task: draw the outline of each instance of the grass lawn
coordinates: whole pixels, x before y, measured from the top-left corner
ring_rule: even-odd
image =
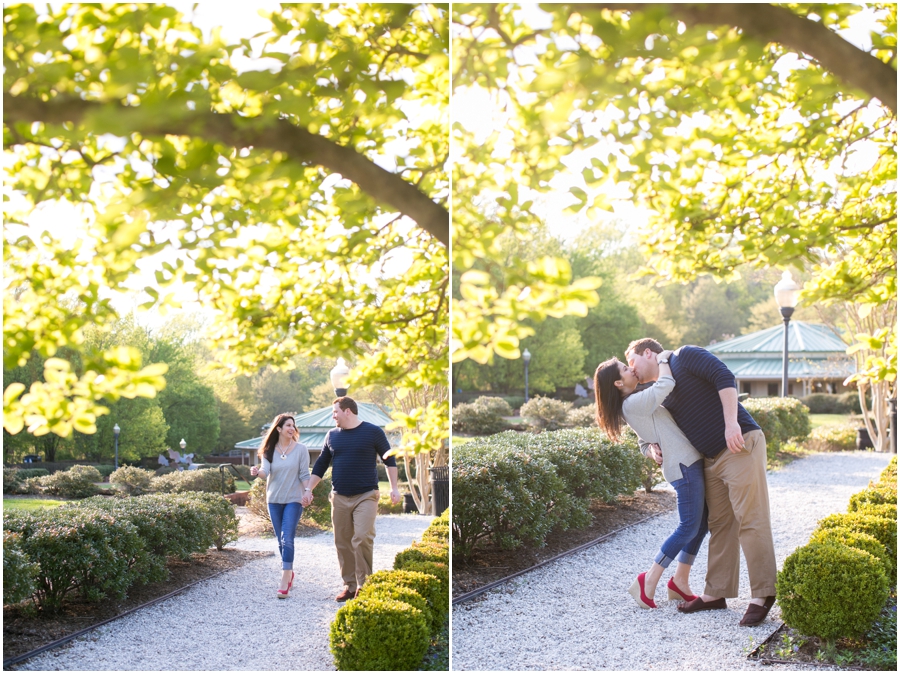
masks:
[[[241,480],[235,480],[235,487],[236,491],[246,491],[251,489],[251,483]]]
[[[455,435],[452,438],[452,445],[460,445],[465,443],[470,442],[476,439],[476,437],[462,437]]]
[[[845,414],[809,414],[812,428],[817,428],[823,426],[836,425],[840,425],[848,423],[850,419],[849,415]]]
[[[11,499],[3,498],[3,510],[12,509],[32,511],[47,507],[51,508],[61,506],[65,501],[34,498],[25,498]]]

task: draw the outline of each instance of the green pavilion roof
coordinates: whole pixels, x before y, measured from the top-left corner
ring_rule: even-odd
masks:
[[[790,321],[788,332],[788,346],[790,354],[813,353],[832,353],[845,355],[847,346],[833,330],[828,326],[800,321]],[[782,325],[715,343],[705,348],[713,353],[724,354],[751,353],[755,354],[776,353],[780,356],[783,350],[784,329]]]
[[[335,427],[332,417],[332,406],[329,407],[311,411],[295,416],[295,423],[300,433],[300,442],[304,444],[311,450],[321,450],[327,432]],[[374,404],[359,402],[358,406],[359,418],[382,428],[393,421],[390,417]],[[264,437],[262,436],[236,443],[234,449],[253,450],[258,449]],[[388,437],[391,441],[394,434],[389,433]]]
[[[794,379],[844,379],[856,372],[855,360],[846,354],[847,346],[832,329],[824,325],[792,320],[789,324],[789,378]],[[781,378],[783,366],[784,327],[781,325],[713,344],[705,348],[719,357],[739,380],[776,380]]]

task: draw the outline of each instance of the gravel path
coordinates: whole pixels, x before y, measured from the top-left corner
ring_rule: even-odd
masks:
[[[452,626],[452,670],[687,670],[702,671],[756,669],[761,666],[746,659],[747,654],[780,625],[780,610],[777,603],[764,624],[749,629],[738,625],[750,598],[745,565],[742,561],[740,598],[728,600],[728,610],[685,615],[677,613],[675,601],[666,601],[665,583],[671,574],[665,572],[656,592],[657,610],[640,609],[626,591],[638,573],[648,568],[664,537],[673,530],[678,520],[674,512],[635,526],[603,543],[518,578],[476,600],[453,608]],[[792,550],[806,543],[818,520],[831,513],[845,511],[850,497],[879,475],[893,455],[862,452],[818,454],[798,461],[768,476],[776,553],[779,569]],[[691,578],[694,591],[702,590],[706,570],[707,542],[699,552]]]
[[[160,671],[183,670],[335,670],[329,647],[329,627],[339,606],[333,599],[342,587],[332,535],[327,532],[296,540],[295,581],[289,600],[278,600],[275,596],[280,566],[277,555],[257,560],[198,585],[170,599],[104,626],[74,641],[15,666],[20,670],[143,670]],[[377,517],[374,556],[374,570],[392,568],[394,556],[420,536],[433,518],[427,516],[389,515]],[[234,546],[242,549],[278,551],[275,538],[251,538],[239,540]]]

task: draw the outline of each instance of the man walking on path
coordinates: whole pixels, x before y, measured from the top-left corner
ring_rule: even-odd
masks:
[[[377,426],[359,419],[357,402],[347,396],[334,399],[332,417],[337,427],[327,433],[322,452],[313,468],[309,484],[301,503],[306,508],[313,500],[312,491],[319,483],[328,467],[332,465],[332,491],[330,495],[335,545],[344,586],[336,601],[341,602],[354,597],[372,570],[373,549],[379,492],[376,458],[380,456],[385,465],[391,488],[391,501],[395,504],[400,502],[396,461],[393,456],[385,457],[391,446],[383,430]]]
[[[755,626],[765,619],[774,602],[777,570],[771,524],[766,469],[766,439],[759,426],[738,401],[735,378],[722,361],[706,350],[695,346],[682,346],[668,359],[677,386],[662,404],[693,445],[705,458],[704,470],[710,534],[708,565],[705,591],[700,597],[679,605],[678,610],[685,613],[727,608],[725,598],[738,596],[741,549],[747,561],[752,598],[740,625]],[[654,381],[658,376],[657,355],[664,350],[656,340],[644,338],[629,345],[625,356],[640,382]]]

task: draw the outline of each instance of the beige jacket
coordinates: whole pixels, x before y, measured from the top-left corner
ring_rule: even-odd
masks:
[[[630,394],[623,402],[623,414],[626,421],[637,434],[641,443],[641,448],[646,457],[646,444],[655,443],[660,446],[663,457],[662,471],[665,478],[670,483],[683,477],[680,465],[688,466],[704,457],[692,445],[665,408],[660,405],[675,387],[675,380],[670,376],[662,376],[651,386],[641,391]]]

